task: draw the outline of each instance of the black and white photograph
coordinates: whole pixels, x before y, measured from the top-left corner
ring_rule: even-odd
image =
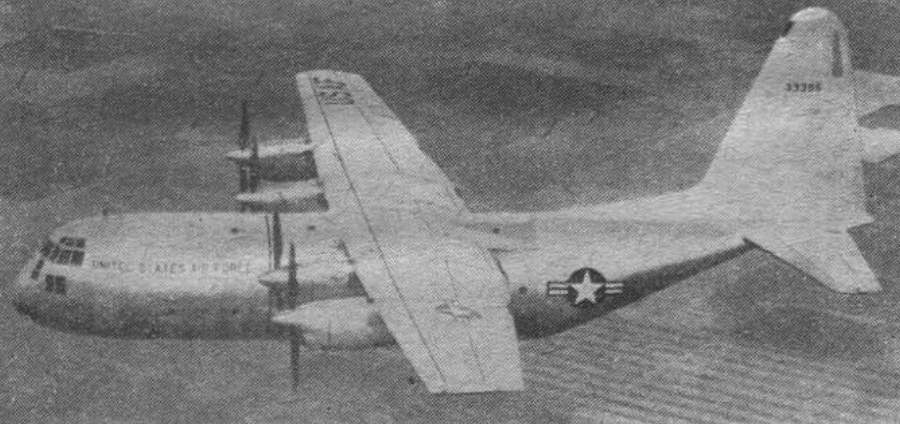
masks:
[[[694,0],[0,0],[0,422],[15,424],[273,423],[376,424],[900,423],[900,1]]]

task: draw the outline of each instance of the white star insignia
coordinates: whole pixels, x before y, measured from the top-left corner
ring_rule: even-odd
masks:
[[[604,283],[600,282],[596,283],[591,280],[590,276],[590,272],[586,271],[581,282],[577,284],[573,283],[569,286],[576,291],[577,296],[573,303],[576,305],[583,301],[587,301],[591,303],[597,303],[597,291],[604,288]]]

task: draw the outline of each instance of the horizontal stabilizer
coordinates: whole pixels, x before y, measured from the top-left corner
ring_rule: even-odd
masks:
[[[854,78],[856,97],[856,106],[857,116],[862,116],[874,112],[883,107],[890,105],[900,105],[900,77],[857,70],[854,73]]]
[[[880,162],[900,153],[900,131],[885,129],[871,129],[860,127],[858,132],[864,148],[864,154],[863,159],[869,162],[874,163]]]
[[[851,237],[844,230],[836,231],[817,229],[793,229],[776,228],[768,230],[756,232],[747,237],[749,241],[819,281],[833,290],[843,293],[863,293],[880,291],[881,287],[877,279]]]

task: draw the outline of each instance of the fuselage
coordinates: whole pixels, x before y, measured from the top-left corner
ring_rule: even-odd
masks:
[[[280,294],[260,283],[260,276],[275,268],[269,215],[224,213],[158,213],[101,216],[75,221],[58,228],[23,269],[10,293],[18,310],[42,324],[64,330],[115,337],[166,338],[281,338],[281,331],[271,324],[271,317],[285,306]],[[520,337],[540,336],[559,332],[626,304],[749,249],[737,232],[748,223],[735,221],[730,211],[713,208],[708,197],[691,190],[662,196],[593,207],[534,214],[476,214],[448,220],[449,235],[487,248],[507,279],[511,309]],[[344,236],[340,218],[323,214],[282,214],[285,240],[296,244],[301,304],[345,298],[364,298],[367,294],[353,272],[354,261],[341,243]],[[391,342],[387,332],[378,341]]]

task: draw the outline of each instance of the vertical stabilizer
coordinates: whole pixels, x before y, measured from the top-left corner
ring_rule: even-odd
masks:
[[[730,203],[742,217],[786,224],[798,222],[861,223],[871,220],[865,212],[861,164],[862,147],[855,134],[854,89],[846,29],[831,12],[820,8],[809,8],[795,14],[776,43],[733,122],[712,164],[699,188],[713,190]]]

